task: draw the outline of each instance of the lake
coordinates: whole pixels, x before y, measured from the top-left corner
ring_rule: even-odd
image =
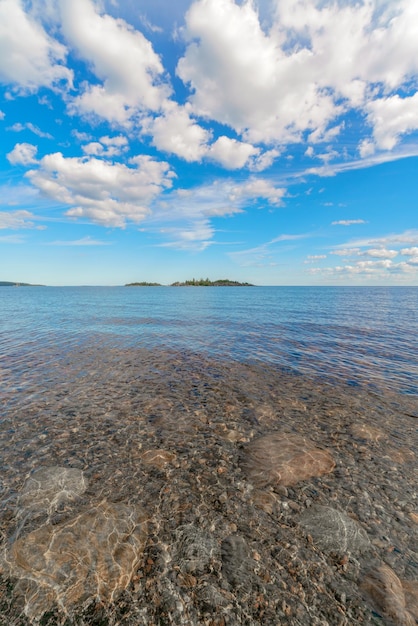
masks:
[[[41,623],[45,626],[158,625],[357,624],[414,623],[418,589],[417,421],[418,417],[418,288],[282,287],[7,287],[0,289],[0,459],[0,618],[17,626]]]

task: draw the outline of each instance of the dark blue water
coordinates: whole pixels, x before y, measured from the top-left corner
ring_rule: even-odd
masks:
[[[251,288],[165,287],[146,288],[106,287],[55,288],[51,287],[22,288],[2,288],[0,292],[0,353],[3,365],[0,369],[3,378],[17,377],[35,361],[38,368],[44,353],[47,360],[90,342],[100,341],[105,345],[182,350],[222,359],[273,364],[306,375],[356,384],[369,384],[410,394],[418,394],[418,288],[394,287],[363,288],[337,287],[258,287]]]

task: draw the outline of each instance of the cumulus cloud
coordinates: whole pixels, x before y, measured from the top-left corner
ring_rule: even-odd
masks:
[[[407,256],[418,256],[418,247],[414,246],[416,247],[406,248],[402,248],[400,251],[401,254]]]
[[[127,138],[123,135],[119,135],[114,137],[105,136],[100,138],[99,141],[90,142],[82,147],[83,152],[88,155],[95,156],[103,156],[107,157],[118,156],[127,151],[129,147]]]
[[[251,157],[258,155],[260,150],[250,144],[231,139],[225,136],[221,136],[211,145],[208,154],[211,159],[219,163],[227,169],[236,169],[244,167]]]
[[[409,230],[401,233],[396,233],[381,237],[360,239],[336,246],[329,254],[345,258],[351,261],[345,265],[338,265],[334,267],[316,268],[313,273],[327,277],[335,277],[339,275],[345,275],[358,278],[372,278],[381,280],[389,280],[392,274],[400,278],[409,276],[417,272],[418,258],[418,230]],[[405,261],[394,262],[394,259],[400,255],[410,257]],[[410,247],[402,247],[409,243]]]
[[[110,163],[93,157],[75,158],[66,158],[60,153],[53,153],[42,158],[39,163],[39,168],[30,170],[27,175],[31,181],[42,193],[60,203],[72,206],[66,213],[71,217],[85,217],[97,223],[109,226],[124,227],[127,221],[140,222],[149,214],[151,202],[165,189],[171,187],[173,174],[168,164],[145,156],[138,156],[130,159],[130,166],[118,163]]]
[[[418,128],[418,92],[412,96],[406,97],[401,97],[397,94],[389,97],[374,100],[367,105],[368,122],[373,126],[373,137],[378,148],[389,150],[393,149],[398,142],[400,137],[405,134],[413,131]],[[370,149],[370,145],[363,142],[362,147],[363,155],[365,151],[365,147]]]
[[[34,91],[43,86],[51,87],[63,81],[69,85],[72,85],[72,72],[64,64],[67,51],[63,45],[48,35],[40,24],[24,11],[23,3],[19,0],[1,0],[0,5],[0,81],[11,85],[18,91]]]
[[[394,7],[391,3],[379,4],[372,0],[353,3],[321,2],[314,0],[282,0],[276,3],[276,13],[271,28],[263,29],[254,5],[250,1],[239,4],[231,0],[196,0],[188,11],[184,33],[188,47],[177,67],[178,74],[192,89],[190,101],[196,114],[227,124],[251,143],[300,141],[307,134],[311,142],[332,140],[342,129],[337,117],[350,108],[362,108],[368,104],[368,120],[375,130],[376,139],[382,147],[392,147],[400,135],[418,126],[414,111],[414,96],[401,102],[386,94],[409,80],[418,68],[417,6],[414,0],[402,0]],[[371,154],[371,143],[361,146],[362,155]],[[395,111],[395,120],[390,121],[390,109]]]
[[[418,229],[410,229],[400,233],[394,233],[380,237],[374,237],[359,239],[351,242],[352,247],[365,247],[378,246],[385,247],[399,245],[412,245],[410,246],[418,245]]]
[[[21,165],[26,166],[32,164],[36,162],[37,147],[31,144],[27,143],[17,143],[11,152],[9,152],[6,156],[9,162],[13,165]]]
[[[260,178],[252,178],[247,181],[239,185],[232,186],[230,197],[232,201],[244,199],[248,200],[263,199],[274,205],[281,205],[286,192],[285,188],[276,186],[266,179]]]
[[[399,276],[416,273],[417,269],[410,263],[403,262],[395,263],[390,259],[375,261],[359,261],[353,264],[348,265],[323,268],[313,268],[308,271],[313,274],[320,274],[324,276],[333,276],[344,275],[352,277],[370,279],[387,279],[392,273]]]
[[[365,251],[366,254],[373,257],[390,259],[395,257],[398,255],[398,251],[394,250],[390,250],[385,248],[373,248]]]
[[[35,217],[32,213],[26,210],[18,210],[10,212],[0,211],[0,229],[10,229],[15,230],[20,229],[35,228],[34,224],[31,220]]]
[[[75,48],[80,56],[90,64],[97,78],[101,80],[102,84],[85,85],[84,91],[72,101],[71,110],[83,114],[93,114],[112,122],[116,122],[122,125],[129,125],[131,118],[140,111],[149,110],[158,111],[171,91],[164,79],[164,69],[160,59],[153,49],[152,44],[140,32],[135,30],[122,19],[116,19],[107,14],[100,14],[91,0],[60,0],[62,29],[67,41]]]
[[[200,161],[207,151],[207,143],[210,138],[210,133],[204,129],[194,120],[190,116],[186,107],[181,107],[172,102],[167,102],[164,106],[164,114],[155,118],[149,117],[143,121],[143,131],[153,136],[152,144],[161,150],[178,156],[188,161]]]

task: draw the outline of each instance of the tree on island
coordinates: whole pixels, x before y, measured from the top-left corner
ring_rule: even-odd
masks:
[[[183,282],[176,282],[171,285],[174,286],[254,286],[247,282],[243,282],[234,281],[227,279],[220,279],[212,281],[208,278],[204,279],[202,278],[198,280],[194,278]]]
[[[148,282],[142,281],[144,282],[137,282],[126,284],[125,286],[131,287],[132,286],[151,287],[156,286],[161,286],[161,284],[152,282]]]

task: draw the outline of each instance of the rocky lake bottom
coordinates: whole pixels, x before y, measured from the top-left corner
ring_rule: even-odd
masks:
[[[96,342],[55,354],[52,347],[26,360],[17,377],[18,361],[3,362],[0,377],[2,388],[0,511],[0,624],[53,626],[272,625],[290,624],[303,626],[410,625],[418,623],[418,603],[417,398],[366,385],[351,385],[343,381],[310,378],[269,365],[223,361],[187,352],[114,347]]]

